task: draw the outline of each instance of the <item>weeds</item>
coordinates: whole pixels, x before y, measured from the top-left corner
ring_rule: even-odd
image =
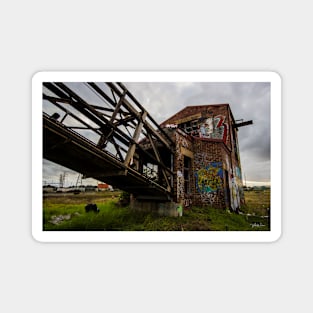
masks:
[[[267,219],[261,218],[266,209],[269,204],[270,192],[260,195],[249,192],[246,198],[246,204],[242,211],[246,214],[241,214],[231,213],[226,210],[207,207],[195,207],[185,211],[182,217],[169,217],[159,216],[153,212],[143,212],[132,210],[127,206],[121,206],[119,200],[119,195],[101,197],[85,198],[81,197],[79,201],[76,196],[72,202],[68,197],[54,198],[45,199],[43,203],[43,229],[49,231],[58,231],[62,230],[75,231],[79,230],[92,231],[226,231],[248,231],[269,230],[267,223]],[[86,201],[96,203],[100,213],[92,212],[85,213]],[[51,223],[52,217],[62,215],[71,216],[68,220],[64,219],[58,224]]]

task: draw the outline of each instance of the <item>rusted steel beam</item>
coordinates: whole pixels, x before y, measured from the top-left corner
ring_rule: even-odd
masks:
[[[160,165],[161,164],[162,164],[161,169],[162,174],[167,186],[167,188],[170,192],[171,188],[171,185],[169,181],[167,176],[167,172],[165,170],[166,168],[164,164],[162,163],[161,158],[159,154],[159,152],[154,143],[152,138],[150,134],[148,134],[148,137],[151,144],[153,150]]]
[[[145,110],[142,115],[140,123],[138,124],[133,137],[133,142],[130,146],[124,162],[125,165],[128,166],[135,152],[136,146],[137,144],[138,146],[138,140],[143,127],[147,116],[147,112]]]
[[[152,122],[158,131],[158,132],[148,123],[145,124],[145,127],[156,136],[157,136],[160,141],[164,143],[164,145],[170,149],[171,149],[176,145],[173,141],[164,131],[150,115],[148,112],[147,119],[148,119]],[[122,83],[117,83],[122,89],[127,91],[127,97],[128,95],[133,102],[142,110],[145,110],[141,104],[138,101],[126,88]],[[138,114],[136,110],[131,104],[126,98],[124,102],[128,109],[136,114]],[[115,91],[119,96],[121,95],[121,91],[112,83],[107,83],[107,85]],[[163,136],[159,135],[162,134]],[[166,138],[167,140],[164,139]]]
[[[93,128],[88,124],[80,118],[77,116],[76,116],[71,112],[58,103],[58,102],[67,103],[69,104],[71,102],[67,100],[69,99],[62,99],[54,98],[47,96],[44,94],[42,98],[51,102],[57,107],[62,110],[65,114],[70,116],[74,118],[84,125],[87,127],[85,128],[91,129],[98,134],[101,135],[101,132],[97,129]],[[72,128],[73,130],[73,127],[69,127]]]
[[[114,95],[115,102],[96,84],[92,82],[88,82],[87,84],[98,94],[104,98],[114,109],[118,103]],[[120,112],[123,114],[124,114],[128,113],[126,112],[121,109],[120,108]]]
[[[238,123],[233,124],[234,128],[236,128],[249,125],[253,124],[253,122],[254,121],[250,120],[249,121]]]
[[[123,91],[119,90],[114,83],[106,83],[111,90],[116,93],[119,97],[123,97],[123,103],[129,112],[131,116],[126,119],[130,121],[134,119],[140,120],[140,114],[130,103],[126,98],[125,94],[130,97],[141,110],[145,110],[141,104],[137,100],[126,88],[125,86],[118,82]],[[147,122],[144,125],[148,132],[152,132],[168,149],[173,149],[174,143],[172,140],[154,120],[149,114],[147,116],[152,123],[156,126],[159,132],[156,132],[154,128]],[[105,93],[103,90],[93,83],[87,83],[102,96],[110,102],[113,106],[116,105]],[[121,119],[119,124],[124,124],[125,120]],[[163,134],[163,136],[160,135],[160,133]],[[167,140],[163,137],[165,136]],[[122,113],[125,114],[125,112]],[[131,124],[134,125],[134,123]]]
[[[70,89],[62,83],[55,83],[67,93],[67,94],[57,89],[60,96],[67,97],[68,100],[72,98],[71,105],[77,110],[99,126],[102,130],[109,129],[115,129],[115,135],[121,142],[127,146],[132,139],[132,138],[128,136],[120,130],[112,123],[99,112],[86,102]],[[50,86],[48,87],[51,91],[56,90],[56,86]]]
[[[175,144],[171,138],[156,123],[149,114],[130,92],[126,88],[123,84],[106,83],[113,95],[113,99],[98,85],[92,82],[84,83],[90,90],[94,92],[107,104],[103,107],[89,103],[73,90],[70,86],[62,82],[47,82],[43,85],[56,96],[43,95],[44,100],[47,100],[65,112],[61,122],[51,121],[53,123],[59,123],[63,127],[60,129],[67,129],[71,131],[75,129],[86,129],[95,133],[101,137],[93,142],[94,148],[90,150],[90,156],[88,156],[88,145],[82,147],[83,155],[87,157],[89,161],[93,159],[92,154],[93,149],[97,149],[104,152],[109,156],[114,149],[115,157],[117,161],[115,173],[118,174],[111,177],[111,181],[116,183],[121,187],[123,182],[117,180],[121,171],[128,177],[130,175],[134,179],[131,184],[135,184],[133,189],[140,190],[139,185],[149,183],[161,193],[171,194],[173,177],[172,166],[168,167],[162,162],[160,149],[162,149],[162,155],[166,154],[170,161],[173,159],[174,149]],[[157,165],[160,177],[159,183],[154,182],[152,178],[146,177],[143,172],[143,165],[149,163]],[[67,115],[69,115],[85,127],[77,126],[74,121],[72,126],[66,125],[62,123]],[[76,145],[70,144],[67,138],[59,142],[58,151],[63,148],[72,147],[78,151]],[[141,136],[149,141],[152,149],[147,150],[139,143]],[[93,168],[97,169],[98,164],[85,164],[86,172],[91,173]],[[70,138],[83,137],[81,134],[64,133]],[[68,164],[70,156],[74,157],[75,153],[68,153],[68,159],[59,162]],[[52,158],[62,158],[62,153],[54,154]],[[132,158],[137,168],[130,167]],[[100,177],[104,173],[95,173],[93,177]],[[84,145],[84,140],[77,145]],[[131,180],[127,178],[128,184]],[[106,147],[110,143],[109,149]],[[80,164],[76,162],[76,167]],[[106,168],[106,164],[102,165]]]

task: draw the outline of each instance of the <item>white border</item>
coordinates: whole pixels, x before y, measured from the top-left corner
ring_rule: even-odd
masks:
[[[32,79],[32,234],[34,239],[40,242],[164,242],[180,242],[184,243],[201,242],[273,242],[279,239],[281,235],[281,77],[275,72],[187,72],[183,71],[159,72],[118,72],[47,72],[37,72]],[[271,82],[271,88],[271,215],[271,231],[192,231],[178,232],[148,231],[144,232],[136,231],[99,231],[42,231],[42,83],[49,81],[71,82],[90,81],[151,82]]]

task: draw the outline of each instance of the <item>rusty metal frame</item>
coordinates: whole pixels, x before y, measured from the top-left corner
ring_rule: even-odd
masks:
[[[51,113],[43,112],[45,123],[51,125],[55,124],[61,126],[69,132],[73,132],[84,138],[83,131],[88,131],[95,140],[88,140],[88,145],[92,143],[95,149],[114,157],[120,168],[115,171],[118,176],[123,168],[125,177],[129,172],[138,177],[141,185],[143,177],[149,185],[153,180],[153,186],[169,194],[173,194],[173,167],[165,165],[160,156],[162,149],[171,161],[174,155],[175,144],[168,134],[161,128],[123,83],[114,83],[84,82],[80,83],[82,87],[87,88],[104,101],[100,105],[92,103],[82,94],[69,83],[61,82],[43,82],[43,100],[60,112],[59,118],[55,119]],[[151,163],[157,165],[160,177],[157,182],[143,171],[142,163]],[[84,172],[84,165],[80,168],[72,168],[88,177],[99,177],[96,173]],[[140,142],[148,143],[152,149],[144,149]],[[48,151],[53,148],[48,141],[44,143]],[[107,172],[107,177],[114,175],[114,169]],[[44,157],[49,159],[49,153],[44,153]],[[60,165],[62,157],[60,152]],[[101,174],[105,178],[105,173]]]

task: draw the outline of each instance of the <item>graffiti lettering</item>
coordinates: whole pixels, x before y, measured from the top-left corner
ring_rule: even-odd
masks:
[[[184,201],[184,207],[186,208],[191,206],[192,202],[193,201],[189,198],[185,198]]]
[[[184,179],[181,171],[177,171],[177,197],[178,199],[183,198],[184,194]]]
[[[199,137],[201,138],[218,139],[223,140],[226,144],[227,136],[227,132],[228,126],[226,122],[225,124],[225,116],[219,115],[212,118],[208,118],[203,122],[199,124]]]
[[[211,162],[207,167],[203,168],[202,168],[195,173],[196,179],[196,184],[197,190],[201,193],[207,193],[214,192],[221,188],[222,188],[223,182],[223,177],[222,162]]]
[[[216,204],[219,200],[219,199],[224,198],[224,192],[221,190],[217,190],[219,191],[203,193],[200,194],[200,198],[202,203],[206,203],[212,205]]]

